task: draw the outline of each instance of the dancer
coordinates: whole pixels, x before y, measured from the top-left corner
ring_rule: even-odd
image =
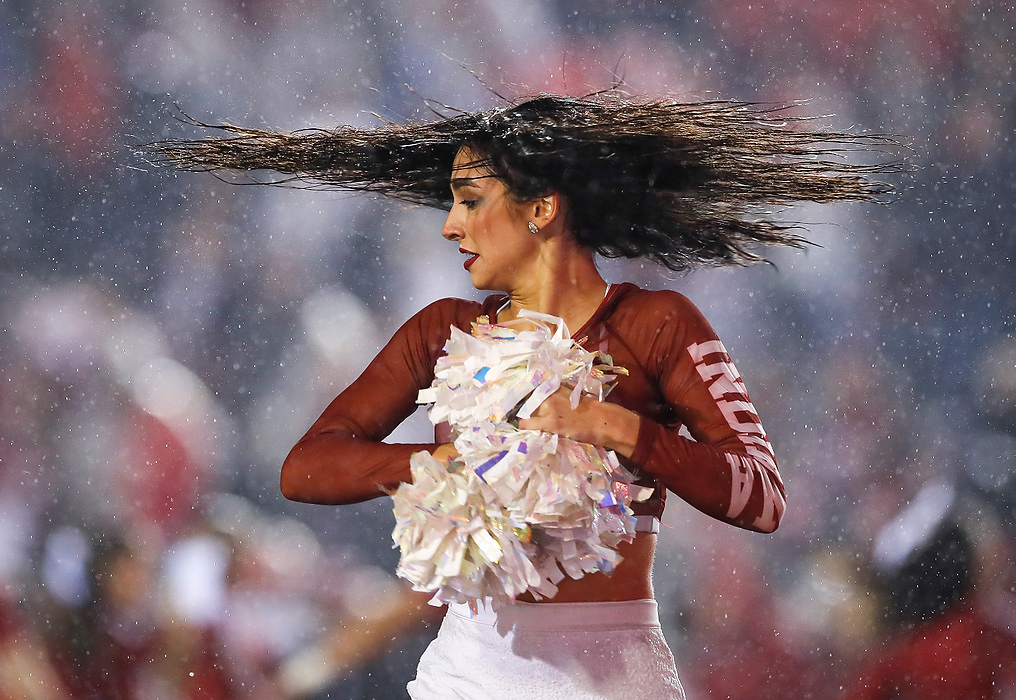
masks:
[[[879,139],[807,129],[809,122],[785,117],[785,111],[729,102],[636,101],[606,96],[579,98],[543,95],[477,113],[458,112],[428,123],[276,133],[224,125],[222,138],[160,144],[161,153],[178,167],[193,170],[274,170],[285,176],[276,182],[376,192],[449,211],[441,234],[460,250],[474,287],[497,292],[481,303],[457,299],[435,301],[406,322],[358,379],[336,398],[289,453],[281,473],[282,491],[291,500],[339,505],[384,496],[411,479],[410,456],[424,450],[446,465],[459,455],[447,435],[437,435],[433,444],[386,444],[381,441],[415,410],[419,391],[431,387],[437,362],[454,326],[468,333],[479,316],[502,325],[534,311],[558,318],[587,349],[601,350],[627,371],[604,402],[584,395],[575,408],[565,388],[550,396],[518,428],[544,431],[613,451],[653,495],[633,504],[637,533],[617,547],[622,559],[613,571],[563,579],[551,601],[526,593],[496,612],[451,604],[438,636],[422,658],[409,694],[416,699],[457,697],[680,698],[685,697],[660,627],[650,578],[657,533],[668,491],[718,520],[759,532],[774,532],[784,512],[785,494],[771,446],[736,368],[708,322],[687,298],[672,291],[645,291],[630,283],[607,284],[597,269],[595,256],[648,258],[676,271],[700,265],[748,264],[762,259],[754,246],[807,244],[794,228],[754,212],[764,205],[876,199],[888,189],[868,177],[886,167],[855,165],[838,158],[841,152]]]

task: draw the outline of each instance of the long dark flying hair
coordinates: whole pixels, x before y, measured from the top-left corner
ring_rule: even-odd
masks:
[[[463,145],[505,185],[511,197],[523,202],[557,191],[569,201],[571,230],[579,242],[607,257],[650,258],[675,271],[698,265],[743,264],[763,259],[751,250],[756,244],[801,246],[807,242],[794,226],[776,220],[769,209],[803,202],[878,201],[892,188],[870,176],[900,170],[895,163],[860,164],[848,162],[849,155],[897,145],[891,137],[807,129],[808,119],[788,116],[789,107],[722,101],[687,103],[666,100],[641,102],[610,96],[578,98],[542,94],[480,113],[456,112],[425,123],[387,124],[374,128],[309,129],[287,134],[235,126],[198,124],[225,134],[216,138],[162,141],[149,147],[158,160],[188,171],[274,171],[283,175],[267,184],[366,191],[445,210],[453,203],[449,187],[454,156]]]

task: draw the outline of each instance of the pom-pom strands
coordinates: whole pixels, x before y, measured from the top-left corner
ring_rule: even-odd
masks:
[[[398,574],[419,590],[434,592],[434,603],[472,602],[489,597],[498,605],[528,591],[539,597],[552,597],[565,575],[578,579],[587,573],[612,570],[620,560],[617,545],[634,537],[634,519],[629,504],[648,497],[652,490],[637,487],[611,451],[546,433],[516,428],[516,418],[529,416],[545,398],[563,385],[572,386],[573,404],[584,394],[602,399],[616,375],[626,373],[602,353],[588,352],[571,339],[561,319],[522,312],[533,325],[532,330],[477,322],[471,335],[453,328],[444,356],[438,361],[432,386],[420,392],[420,403],[431,403],[430,418],[435,423],[450,422],[460,457],[446,467],[425,451],[412,455],[412,483],[402,484],[392,496],[397,524],[392,537],[402,551]]]
[[[545,95],[484,112],[454,114],[429,123],[387,124],[371,129],[307,130],[289,134],[225,125],[198,125],[225,133],[221,138],[167,141],[151,145],[156,157],[182,169],[196,171],[275,171],[286,176],[269,184],[370,191],[432,207],[447,208],[452,201],[448,185],[457,149],[468,146],[479,162],[504,182],[510,194],[521,202],[557,191],[568,199],[572,232],[580,243],[608,257],[649,257],[676,271],[696,265],[742,264],[762,259],[750,249],[757,244],[800,246],[806,242],[791,226],[774,220],[766,209],[807,201],[876,200],[892,188],[869,177],[901,170],[897,163],[868,165],[847,162],[850,153],[898,145],[889,137],[807,129],[810,119],[785,116],[789,109],[734,102],[631,101],[613,97],[577,98]]]

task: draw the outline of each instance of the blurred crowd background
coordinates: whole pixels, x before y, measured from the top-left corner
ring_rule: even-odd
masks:
[[[808,224],[815,248],[772,252],[773,264],[672,275],[646,262],[603,261],[608,279],[683,291],[705,311],[735,359],[777,451],[790,502],[782,529],[765,537],[718,524],[673,499],[666,515],[654,576],[664,625],[691,698],[1016,698],[1016,466],[1016,177],[1016,12],[1007,0],[774,0],[597,2],[577,0],[135,0],[0,0],[0,698],[399,698],[441,616],[395,580],[389,499],[343,508],[289,504],[278,493],[278,470],[289,447],[407,317],[442,295],[476,298],[455,248],[439,237],[442,213],[341,193],[250,186],[154,168],[136,153],[141,143],[197,133],[185,118],[288,130],[430,118],[433,103],[474,110],[538,90],[584,94],[622,84],[633,95],[807,103],[797,109],[834,128],[902,135],[913,172],[894,181],[900,192],[891,204],[799,208],[785,216]],[[391,440],[426,441],[430,425],[419,411]]]

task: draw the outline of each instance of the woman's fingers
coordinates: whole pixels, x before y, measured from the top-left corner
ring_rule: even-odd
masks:
[[[640,418],[637,414],[619,405],[599,401],[583,394],[576,409],[571,408],[571,388],[562,387],[543,402],[529,419],[520,419],[519,424],[520,429],[540,430],[578,441],[611,449],[627,458],[633,454],[638,435]]]
[[[589,441],[583,440],[584,428],[583,423],[588,420],[588,410],[584,402],[590,400],[584,396],[577,409],[572,409],[570,402],[571,388],[563,387],[549,396],[536,410],[529,419],[520,419],[519,424],[520,429],[541,430],[578,440]]]

